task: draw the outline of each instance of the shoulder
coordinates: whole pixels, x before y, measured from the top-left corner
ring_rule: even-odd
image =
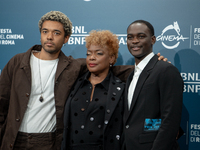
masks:
[[[114,75],[112,71],[111,72],[111,78],[110,79],[112,83],[113,81],[113,84],[118,84],[125,85],[125,83],[119,78]]]
[[[21,63],[24,59],[24,57],[25,59],[27,55],[29,60],[30,54],[30,52],[28,51],[26,52],[17,54],[10,59],[8,63],[8,64],[12,64],[16,66],[16,65]]]

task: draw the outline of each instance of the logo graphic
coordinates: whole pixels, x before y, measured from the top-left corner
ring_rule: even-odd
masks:
[[[162,34],[157,37],[157,41],[161,41],[162,45],[166,48],[169,49],[173,49],[178,47],[180,43],[180,41],[184,41],[186,39],[190,39],[187,37],[182,37],[184,36],[180,34],[180,28],[177,21],[175,22],[174,23],[174,24],[169,25],[163,29]],[[176,32],[175,33],[178,35],[166,35],[168,30],[169,33],[171,29],[172,30]],[[170,46],[166,44],[165,45],[166,41],[169,41],[166,43],[172,42],[170,43],[174,43],[174,41],[177,42],[173,45],[170,45]]]
[[[72,30],[72,34],[70,38],[69,39],[67,44],[70,45],[84,45],[85,43],[85,37],[89,35],[87,31],[85,30],[85,26],[73,26]],[[127,34],[115,34],[118,36],[119,44],[120,45],[126,45],[127,37],[126,39]]]

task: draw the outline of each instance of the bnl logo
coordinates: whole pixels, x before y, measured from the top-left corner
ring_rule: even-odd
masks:
[[[178,47],[180,43],[180,41],[184,41],[186,39],[190,39],[187,37],[182,37],[184,36],[180,34],[180,28],[177,21],[172,25],[173,24],[169,25],[163,29],[162,34],[157,37],[157,41],[161,41],[162,45],[166,48],[169,49],[173,49]],[[170,30],[175,31],[175,34],[167,35],[166,34],[167,31],[170,32]],[[173,45],[168,45],[165,43],[168,43],[169,44],[170,42],[174,44]],[[169,42],[166,42],[167,41]]]

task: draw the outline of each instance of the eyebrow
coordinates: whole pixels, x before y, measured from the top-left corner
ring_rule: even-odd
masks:
[[[62,33],[61,32],[61,31],[56,29],[52,30],[58,32]],[[42,30],[49,30],[46,28],[42,28]]]
[[[96,49],[98,50],[93,50],[96,51],[104,51],[100,49]],[[87,49],[89,50],[86,51],[93,51],[91,50]]]
[[[142,32],[141,33],[137,33],[137,35],[144,34],[146,35],[146,33]],[[129,35],[133,35],[131,32],[130,34],[126,34]]]

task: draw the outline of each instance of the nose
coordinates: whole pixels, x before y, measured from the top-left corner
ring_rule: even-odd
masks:
[[[95,58],[96,58],[94,54],[91,54],[89,57],[90,60],[95,60]]]
[[[132,41],[132,43],[138,43],[139,41],[137,37],[134,37]]]
[[[49,40],[52,40],[53,38],[53,33],[49,32],[47,36],[48,41]]]

